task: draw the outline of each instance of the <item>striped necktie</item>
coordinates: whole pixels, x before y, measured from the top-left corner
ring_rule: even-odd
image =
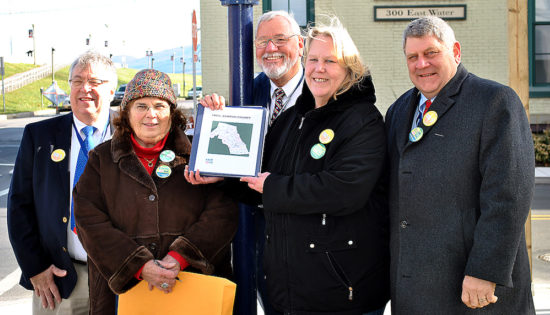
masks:
[[[274,93],[275,99],[275,105],[273,111],[272,118],[271,116],[270,126],[273,122],[278,116],[282,110],[284,106],[283,102],[283,98],[285,94],[284,90],[280,88],[276,88]]]

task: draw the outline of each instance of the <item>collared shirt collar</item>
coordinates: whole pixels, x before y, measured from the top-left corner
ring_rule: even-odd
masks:
[[[285,93],[285,97],[289,97],[296,88],[299,83],[300,83],[303,73],[303,68],[301,64],[300,65],[298,72],[282,87],[281,87]],[[270,95],[272,99],[276,88],[279,88],[270,79],[270,84],[271,88],[270,91]]]
[[[103,134],[105,130],[105,126],[107,125],[107,121],[109,118],[109,109],[107,109],[100,113],[97,120],[91,125],[96,128],[96,131],[99,131],[99,134]],[[86,124],[79,120],[73,112],[73,121],[77,130],[80,132],[86,125]]]

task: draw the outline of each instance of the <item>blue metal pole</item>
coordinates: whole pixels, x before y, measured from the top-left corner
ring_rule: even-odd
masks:
[[[229,80],[231,84],[229,98],[229,105],[247,105],[252,103],[253,79],[253,6],[258,4],[259,0],[221,0],[221,4],[228,7],[229,68]],[[256,247],[254,217],[248,206],[241,204],[239,208],[239,227],[233,242],[233,264],[237,289],[234,313],[241,315],[257,315],[256,262]]]

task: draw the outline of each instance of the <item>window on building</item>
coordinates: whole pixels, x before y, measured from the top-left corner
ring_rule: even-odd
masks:
[[[298,23],[301,27],[305,28],[309,22],[314,22],[314,0],[263,0],[263,10],[264,12],[276,10],[281,10],[286,11],[293,14],[294,17]]]
[[[529,40],[530,74],[530,96],[535,97],[546,97],[550,96],[550,0],[529,0]]]

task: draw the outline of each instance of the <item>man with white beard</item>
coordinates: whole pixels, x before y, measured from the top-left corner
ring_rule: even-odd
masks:
[[[304,71],[300,60],[303,54],[304,42],[300,32],[300,27],[294,18],[285,11],[271,11],[265,13],[259,18],[254,42],[256,49],[256,59],[263,72],[254,79],[253,90],[253,105],[259,105],[269,109],[269,125],[275,120],[280,113],[293,106],[301,94],[304,80]],[[233,245],[233,263],[237,285],[237,300],[243,299],[247,300],[254,296],[257,288],[262,305],[266,315],[274,312],[267,302],[262,262],[265,224],[263,212],[259,208],[240,204],[241,211],[251,211],[255,230],[243,237],[238,234],[247,232],[240,226],[235,239],[244,241]],[[204,96],[200,103],[206,107],[213,109],[221,109],[225,104],[225,97],[214,94]],[[207,177],[201,177],[199,173],[189,172],[186,167],[186,179],[193,184],[202,184],[216,182],[221,178]],[[226,181],[225,187],[237,186]],[[246,252],[243,256],[241,251]],[[237,301],[236,305],[242,304]]]
[[[253,92],[253,104],[265,107],[270,110],[270,123],[283,111],[293,106],[296,100],[302,91],[304,72],[300,60],[303,53],[304,42],[300,32],[300,27],[293,17],[284,11],[271,11],[262,15],[258,22],[255,41],[256,53],[256,59],[263,72],[254,79]],[[212,109],[221,109],[225,104],[225,98],[214,93],[211,95],[207,95],[201,100],[201,104]]]

